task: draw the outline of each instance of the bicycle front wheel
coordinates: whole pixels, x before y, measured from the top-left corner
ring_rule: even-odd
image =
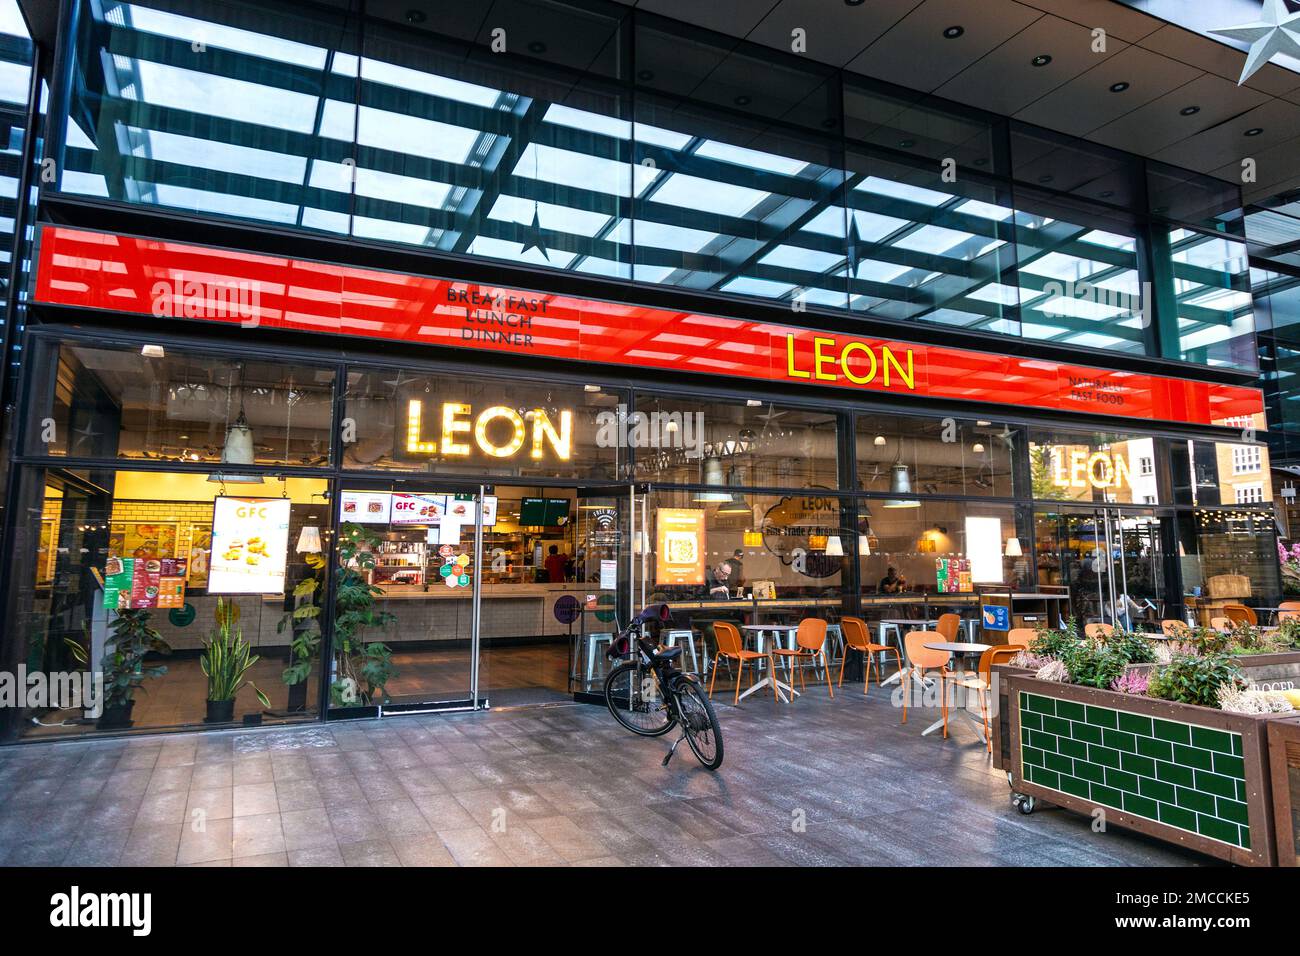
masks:
[[[698,681],[686,678],[677,683],[675,689],[686,739],[694,754],[707,769],[714,770],[721,766],[723,759],[723,743],[720,725],[711,704]]]
[[[664,735],[677,723],[660,691],[658,682],[651,671],[632,662],[624,662],[612,669],[605,681],[605,696],[608,708],[619,723],[635,734],[651,737]]]

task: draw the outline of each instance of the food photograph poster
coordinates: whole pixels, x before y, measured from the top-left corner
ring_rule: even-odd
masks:
[[[691,509],[661,508],[657,510],[657,530],[656,583],[662,585],[700,585],[704,583],[705,545],[704,540],[704,511]]]
[[[212,543],[208,589],[209,594],[261,594],[284,593],[291,502],[288,498],[270,499],[219,497],[214,500]]]

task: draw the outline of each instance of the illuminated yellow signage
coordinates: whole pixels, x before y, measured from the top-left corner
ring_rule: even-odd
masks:
[[[528,441],[528,425],[526,419],[532,421],[530,457],[541,461],[547,443],[560,460],[569,461],[572,451],[573,413],[567,409],[559,412],[558,428],[545,409],[535,408],[522,415],[512,407],[498,405],[487,408],[474,417],[472,405],[445,401],[441,407],[441,434],[438,442],[423,439],[423,402],[412,399],[408,403],[406,448],[409,454],[440,454],[445,457],[468,457],[474,449],[469,440],[472,434],[474,445],[483,453],[494,458],[510,458],[520,451]]]
[[[915,362],[912,348],[903,350],[901,358],[888,344],[880,346],[879,351],[867,342],[851,340],[841,346],[837,338],[817,336],[812,339],[811,367],[801,368],[798,360],[795,335],[786,334],[787,376],[794,379],[808,379],[826,382],[837,382],[841,377],[856,385],[870,384],[879,378],[881,384],[888,389],[896,380],[910,390],[915,390]]]
[[[1089,453],[1087,449],[1070,448],[1058,446],[1052,450],[1051,456],[1053,464],[1053,482],[1057,487],[1081,489],[1091,487],[1097,489],[1116,489],[1128,484],[1131,488],[1131,478],[1128,461],[1124,455],[1100,451]]]

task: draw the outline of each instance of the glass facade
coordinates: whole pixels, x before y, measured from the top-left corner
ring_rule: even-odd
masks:
[[[1241,440],[1215,443],[1150,434],[1088,432],[1005,421],[861,411],[861,406],[704,395],[493,373],[486,368],[376,367],[356,357],[289,361],[270,352],[223,353],[186,338],[66,337],[51,330],[31,335],[30,395],[46,426],[29,428],[18,469],[20,508],[8,612],[18,638],[2,644],[3,665],[77,672],[115,666],[106,653],[124,619],[156,633],[128,681],[134,689],[130,728],[312,719],[329,707],[349,712],[542,701],[596,688],[605,670],[598,644],[633,606],[663,599],[708,642],[712,622],[753,613],[864,617],[871,623],[948,608],[970,615],[983,587],[1068,585],[1080,619],[1155,621],[1196,606],[1223,581],[1250,582],[1242,599],[1268,607],[1278,596],[1266,449],[1248,437],[1253,420],[1221,423],[1242,430]],[[259,657],[226,717],[211,716],[200,659],[225,624]],[[7,726],[9,737],[123,730],[127,725],[45,707]],[[1111,604],[1106,588],[1118,573],[1129,604]]]
[[[109,2],[82,0],[53,191],[650,284],[722,293],[887,320],[933,324],[1057,344],[1237,368],[1253,366],[1255,349],[1239,192],[1221,182],[857,78],[612,4],[577,7],[546,0],[519,5],[528,35],[494,39],[469,13],[414,26],[376,10],[367,18],[221,0]]]

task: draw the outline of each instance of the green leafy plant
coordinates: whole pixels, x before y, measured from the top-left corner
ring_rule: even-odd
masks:
[[[1072,617],[1062,629],[1043,628],[1037,631],[1029,646],[1029,651],[1037,657],[1063,659],[1083,642],[1076,621]]]
[[[1225,686],[1245,686],[1239,664],[1228,655],[1219,652],[1205,655],[1177,655],[1168,664],[1156,669],[1150,679],[1148,692],[1149,696],[1171,701],[1210,707],[1218,707],[1220,689]]]
[[[208,682],[207,700],[212,701],[233,701],[245,683],[252,687],[260,703],[268,709],[271,705],[269,699],[253,682],[246,679],[247,672],[261,657],[252,654],[250,644],[242,638],[242,629],[237,626],[237,606],[218,597],[216,613],[217,629],[206,643],[200,658],[200,667]]]
[[[1287,616],[1280,621],[1277,636],[1278,642],[1288,646],[1300,646],[1300,617],[1292,616]]]
[[[1156,661],[1153,643],[1145,634],[1137,632],[1116,630],[1105,642],[1107,647],[1119,655],[1127,664],[1135,664],[1152,663]]]
[[[1234,623],[1229,633],[1229,639],[1231,644],[1237,652],[1256,653],[1261,652],[1265,647],[1267,643],[1260,629],[1246,621],[1239,621]]]
[[[306,681],[312,672],[314,661],[321,644],[319,617],[321,609],[315,602],[321,587],[319,573],[325,566],[325,558],[318,554],[307,554],[304,560],[313,571],[296,585],[293,592],[295,604],[293,609],[285,613],[277,625],[277,633],[282,634],[287,626],[292,628],[290,645],[291,661],[280,676],[284,684],[292,686]]]
[[[1061,659],[1065,666],[1071,683],[1101,688],[1109,688],[1111,684],[1124,674],[1127,662],[1124,656],[1107,643],[1099,641],[1085,641],[1067,652]]]
[[[375,598],[384,594],[383,589],[368,582],[368,572],[375,567],[374,549],[381,543],[379,536],[363,526],[349,522],[341,525],[338,544],[339,566],[336,587],[334,632],[337,649],[337,673],[331,684],[331,700],[338,705],[374,702],[377,693],[384,702],[389,699],[387,684],[399,674],[393,663],[391,650],[382,642],[365,640],[365,631],[369,628],[386,626],[397,620],[393,614],[375,609]]]
[[[1189,645],[1193,648],[1196,655],[1203,656],[1221,654],[1228,651],[1232,646],[1233,642],[1230,632],[1224,632],[1216,629],[1203,626],[1197,626],[1191,630],[1184,643]]]
[[[119,610],[110,626],[110,635],[101,666],[103,673],[106,709],[127,706],[132,700],[136,689],[142,687],[146,679],[161,676],[167,673],[166,665],[145,666],[145,659],[151,653],[166,655],[171,653],[171,647],[150,624],[150,611],[143,609]]]

